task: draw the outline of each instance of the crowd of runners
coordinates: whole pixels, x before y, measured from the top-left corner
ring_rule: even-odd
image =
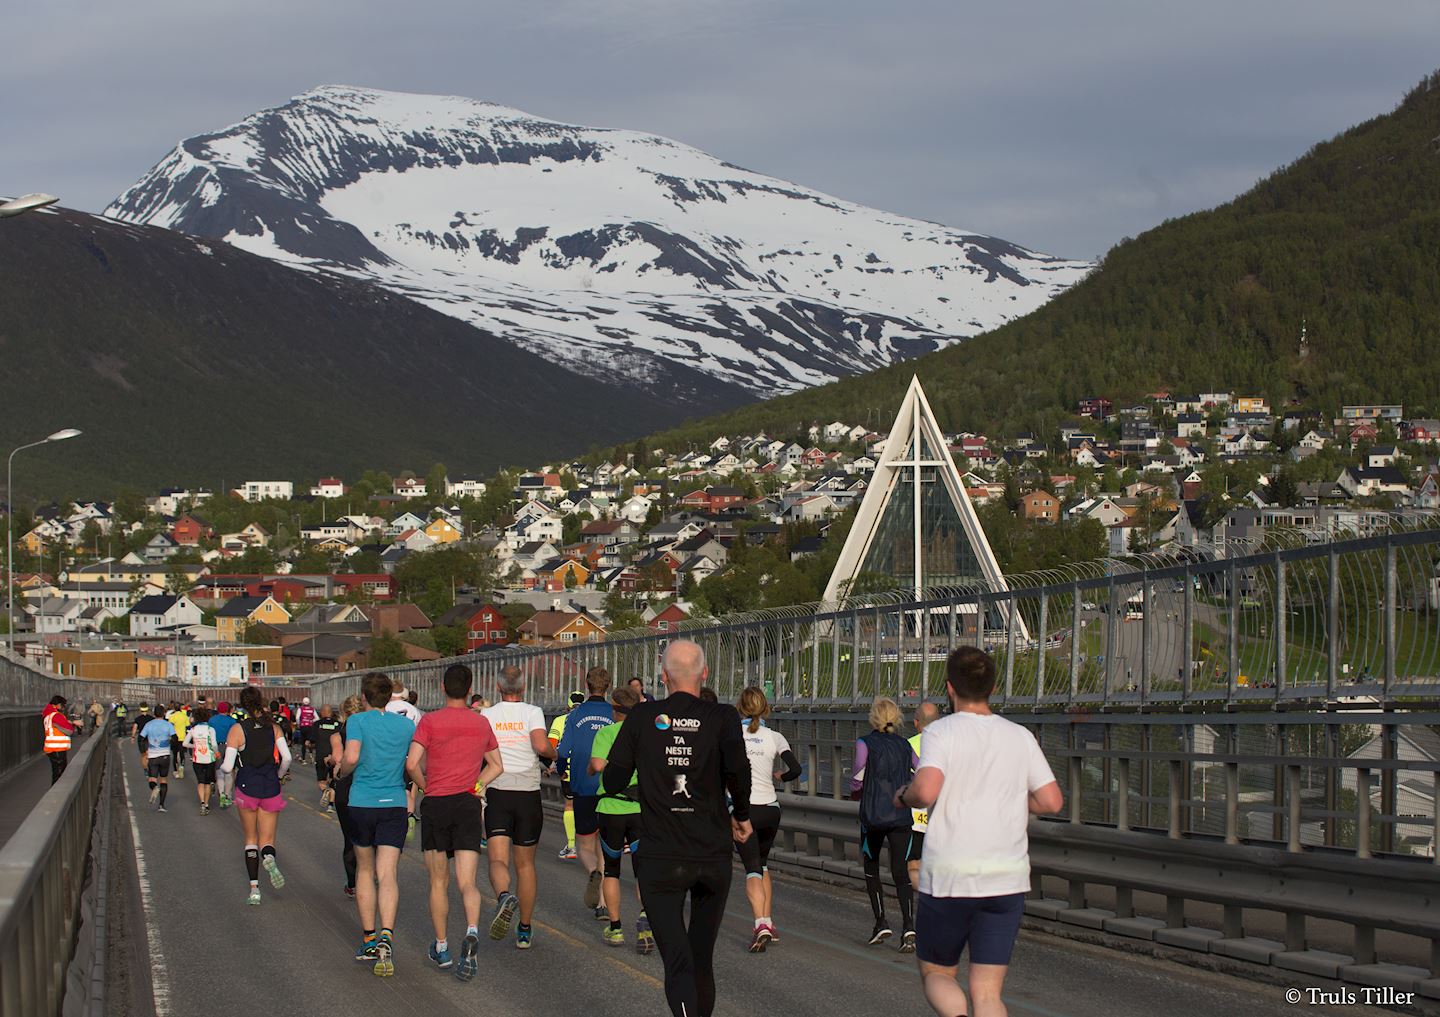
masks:
[[[472,671],[458,662],[444,670],[442,708],[422,713],[415,694],[381,671],[363,675],[360,692],[336,707],[265,699],[256,687],[241,688],[235,702],[141,704],[135,717],[117,709],[124,734],[132,728],[155,812],[168,811],[170,781],[191,772],[199,814],[232,809],[239,814],[249,905],[261,905],[261,870],[274,891],[286,886],[277,851],[277,828],[295,766],[314,766],[315,794],[323,810],[336,815],[344,893],[355,901],[358,943],[353,957],[387,978],[395,973],[400,854],[417,836],[428,876],[429,963],[467,982],[476,976],[481,936],[531,949],[537,896],[536,855],[544,822],[541,782],[547,772],[561,777],[565,839],[560,858],[577,860],[587,873],[581,905],[598,921],[601,943],[660,955],[668,1004],[675,1015],[710,1015],[716,998],[713,956],[738,856],[754,924],[748,950],[758,954],[779,941],[768,859],[782,821],[777,785],[799,779],[803,770],[784,736],[766,724],[771,708],[761,688],[745,688],[734,706],[717,702],[699,645],[678,639],[666,647],[662,670],[667,697],[656,701],[637,679],[616,688],[604,667],[592,668],[565,711],[548,726],[540,707],[525,701],[525,677],[513,666],[500,672],[494,704],[474,694]],[[1003,1014],[999,993],[1029,886],[1026,822],[1031,814],[1059,811],[1060,791],[1031,734],[988,711],[995,664],[983,651],[966,647],[948,661],[951,717],[929,703],[914,711],[914,737],[902,738],[900,707],[883,696],[872,704],[869,733],[857,742],[849,791],[860,804],[860,850],[873,917],[872,946],[892,938],[878,862],[886,850],[901,921],[899,951],[918,954],[927,999],[941,1016]],[[969,945],[971,1010],[956,977],[960,955]],[[480,891],[482,855],[496,904],[486,921]],[[458,888],[463,920],[450,925],[451,880]],[[622,889],[627,854],[632,889]]]

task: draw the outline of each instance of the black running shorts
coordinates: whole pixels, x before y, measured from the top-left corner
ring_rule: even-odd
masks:
[[[357,847],[370,848],[381,846],[393,847],[403,850],[408,827],[408,813],[405,807],[376,808],[351,806],[349,811],[351,839]]]
[[[508,838],[515,847],[531,847],[538,844],[543,826],[544,813],[540,791],[499,790],[487,789],[484,816],[485,834],[487,838]]]
[[[624,849],[627,845],[631,847],[632,857],[638,858],[642,830],[640,813],[623,814],[598,814],[603,860],[604,875],[609,878],[619,878]]]
[[[147,777],[158,778],[168,778],[170,772],[171,758],[167,755],[147,757],[146,768]]]
[[[485,834],[482,817],[482,805],[480,799],[467,791],[458,794],[439,796],[426,795],[422,801],[419,812],[420,818],[421,846],[423,851],[443,851],[452,856],[456,850],[480,852]]]
[[[577,836],[586,836],[596,834],[599,828],[597,810],[599,795],[575,795],[573,801],[573,808],[575,823],[575,832]]]
[[[216,765],[214,762],[208,763],[198,763],[192,762],[192,768],[197,784],[214,784],[216,781]]]

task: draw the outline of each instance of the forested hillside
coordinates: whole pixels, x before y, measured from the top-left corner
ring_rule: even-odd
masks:
[[[1396,109],[1322,143],[1227,205],[1170,221],[1115,246],[1086,280],[1024,318],[952,348],[906,363],[710,418],[655,436],[651,444],[671,448],[726,432],[793,432],[799,425],[834,419],[887,427],[912,374],[919,374],[944,427],[1046,433],[1086,395],[1108,395],[1117,405],[1159,388],[1181,392],[1218,389],[1265,395],[1279,408],[1294,400],[1323,411],[1355,401],[1403,402],[1409,415],[1440,413],[1440,75],[1437,71],[1406,96]]]

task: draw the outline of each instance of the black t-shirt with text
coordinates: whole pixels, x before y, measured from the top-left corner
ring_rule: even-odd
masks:
[[[705,702],[682,691],[663,700],[638,704],[627,716],[611,750],[602,781],[607,794],[625,791],[633,775],[638,775],[645,857],[696,860],[727,859],[733,849],[726,795],[734,802],[735,819],[748,820],[751,778],[737,711],[731,705]]]

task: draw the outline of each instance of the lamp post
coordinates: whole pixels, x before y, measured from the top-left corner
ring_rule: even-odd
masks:
[[[31,193],[12,199],[0,202],[0,218],[5,218],[17,216],[29,211],[53,205],[60,200],[55,196],[42,193]]]
[[[13,655],[14,649],[15,625],[15,616],[13,600],[15,593],[13,567],[13,520],[14,504],[13,481],[13,459],[18,452],[49,443],[65,440],[80,435],[81,431],[74,428],[66,428],[55,432],[41,440],[20,446],[10,453],[7,462],[7,555],[6,559],[7,607],[7,647]],[[6,206],[0,205],[0,212]]]

